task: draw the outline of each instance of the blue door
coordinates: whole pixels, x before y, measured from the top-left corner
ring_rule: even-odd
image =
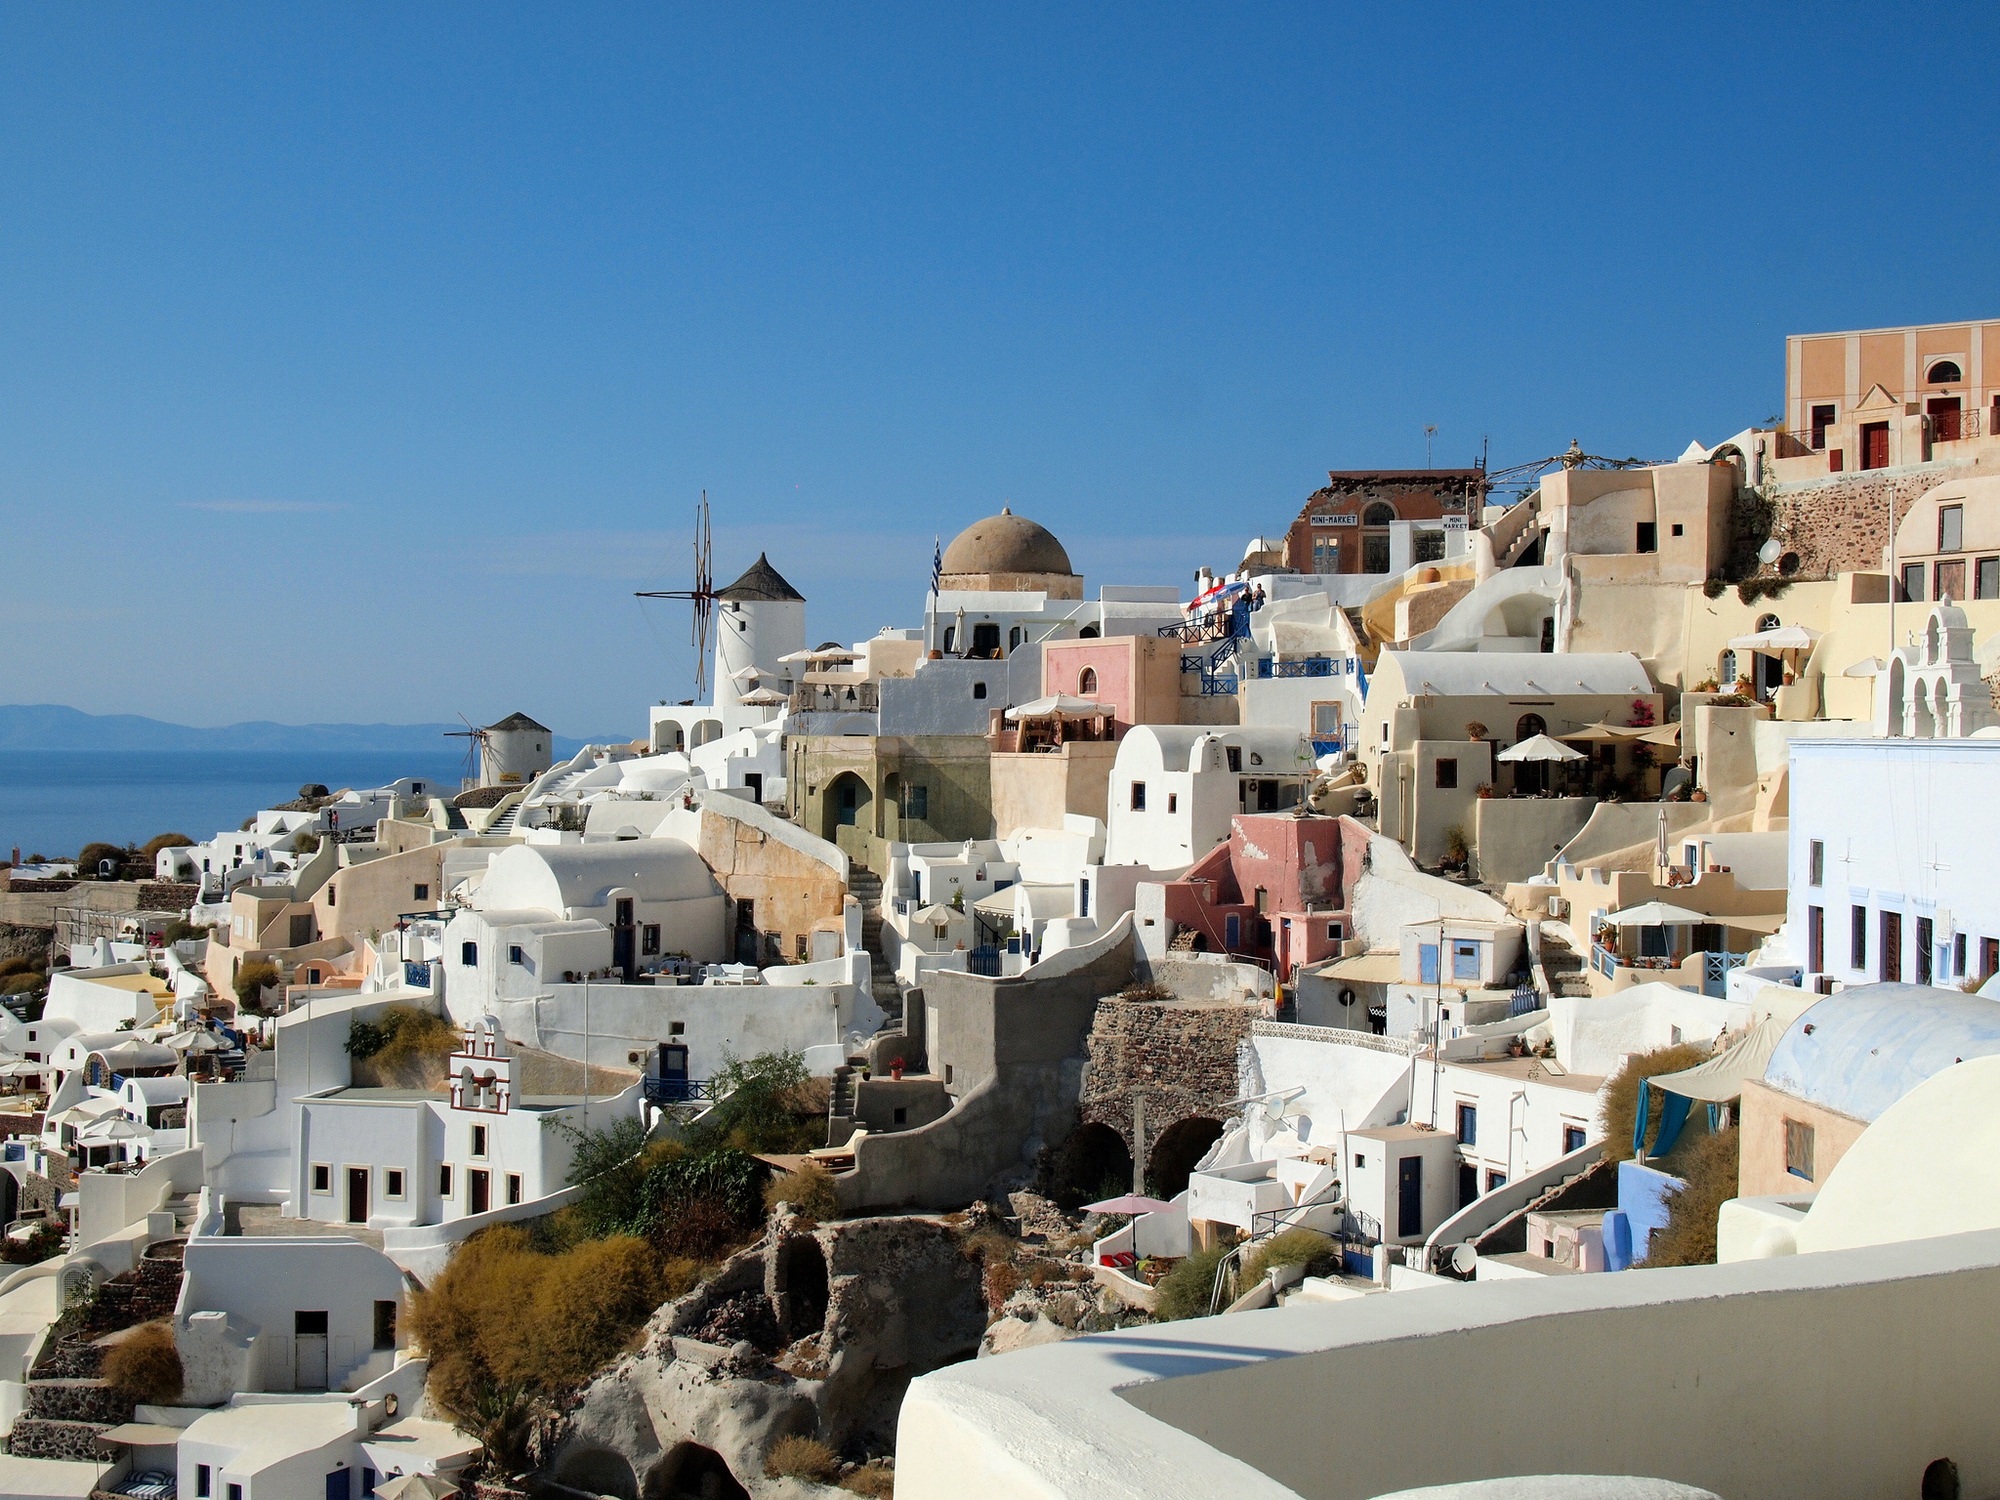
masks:
[[[1436,984],[1439,980],[1439,947],[1434,944],[1420,944],[1419,950],[1420,970],[1420,982],[1426,984]]]
[[[351,1488],[350,1471],[343,1468],[330,1472],[326,1475],[325,1492],[326,1500],[349,1500]]]
[[[1231,913],[1225,917],[1225,947],[1232,952],[1240,948],[1241,923],[1240,915]]]

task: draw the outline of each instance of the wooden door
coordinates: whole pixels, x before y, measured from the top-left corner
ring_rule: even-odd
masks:
[[[350,1167],[347,1171],[347,1222],[355,1224],[365,1224],[369,1216],[370,1169],[366,1167]]]
[[[1860,430],[1862,449],[1862,469],[1874,469],[1887,467],[1889,463],[1889,430],[1887,422],[1863,424]]]
[[[1962,406],[1960,396],[1930,398],[1926,404],[1926,410],[1931,420],[1932,439],[1937,442],[1958,440],[1962,433]]]
[[[468,1170],[468,1215],[482,1214],[490,1209],[490,1172],[485,1169],[474,1168]]]

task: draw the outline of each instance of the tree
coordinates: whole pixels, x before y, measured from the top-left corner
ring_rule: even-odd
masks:
[[[112,867],[113,879],[120,872],[128,857],[128,851],[112,844],[100,841],[93,841],[83,846],[77,857],[77,871],[80,878],[87,879],[98,879],[101,864],[108,860]]]
[[[279,984],[282,980],[282,975],[276,965],[266,960],[259,960],[244,964],[239,970],[235,978],[234,988],[240,1004],[249,1005],[254,1002],[263,988]]]
[[[176,832],[158,834],[143,846],[140,852],[146,865],[150,868],[155,866],[159,853],[168,848],[194,847],[195,841],[186,835]]]

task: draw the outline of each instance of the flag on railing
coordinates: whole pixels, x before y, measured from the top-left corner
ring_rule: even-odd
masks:
[[[934,597],[940,592],[942,572],[941,538],[934,537],[934,555],[930,581],[930,593]]]

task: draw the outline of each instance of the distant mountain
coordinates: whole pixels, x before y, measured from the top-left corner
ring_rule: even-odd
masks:
[[[448,731],[464,729],[461,724],[322,724],[290,725],[267,721],[254,721],[209,728],[187,726],[136,715],[92,715],[62,705],[0,705],[0,750],[52,751],[387,752],[433,755],[463,753],[464,741],[443,738]],[[586,741],[555,735],[552,749],[558,758],[570,756]]]

